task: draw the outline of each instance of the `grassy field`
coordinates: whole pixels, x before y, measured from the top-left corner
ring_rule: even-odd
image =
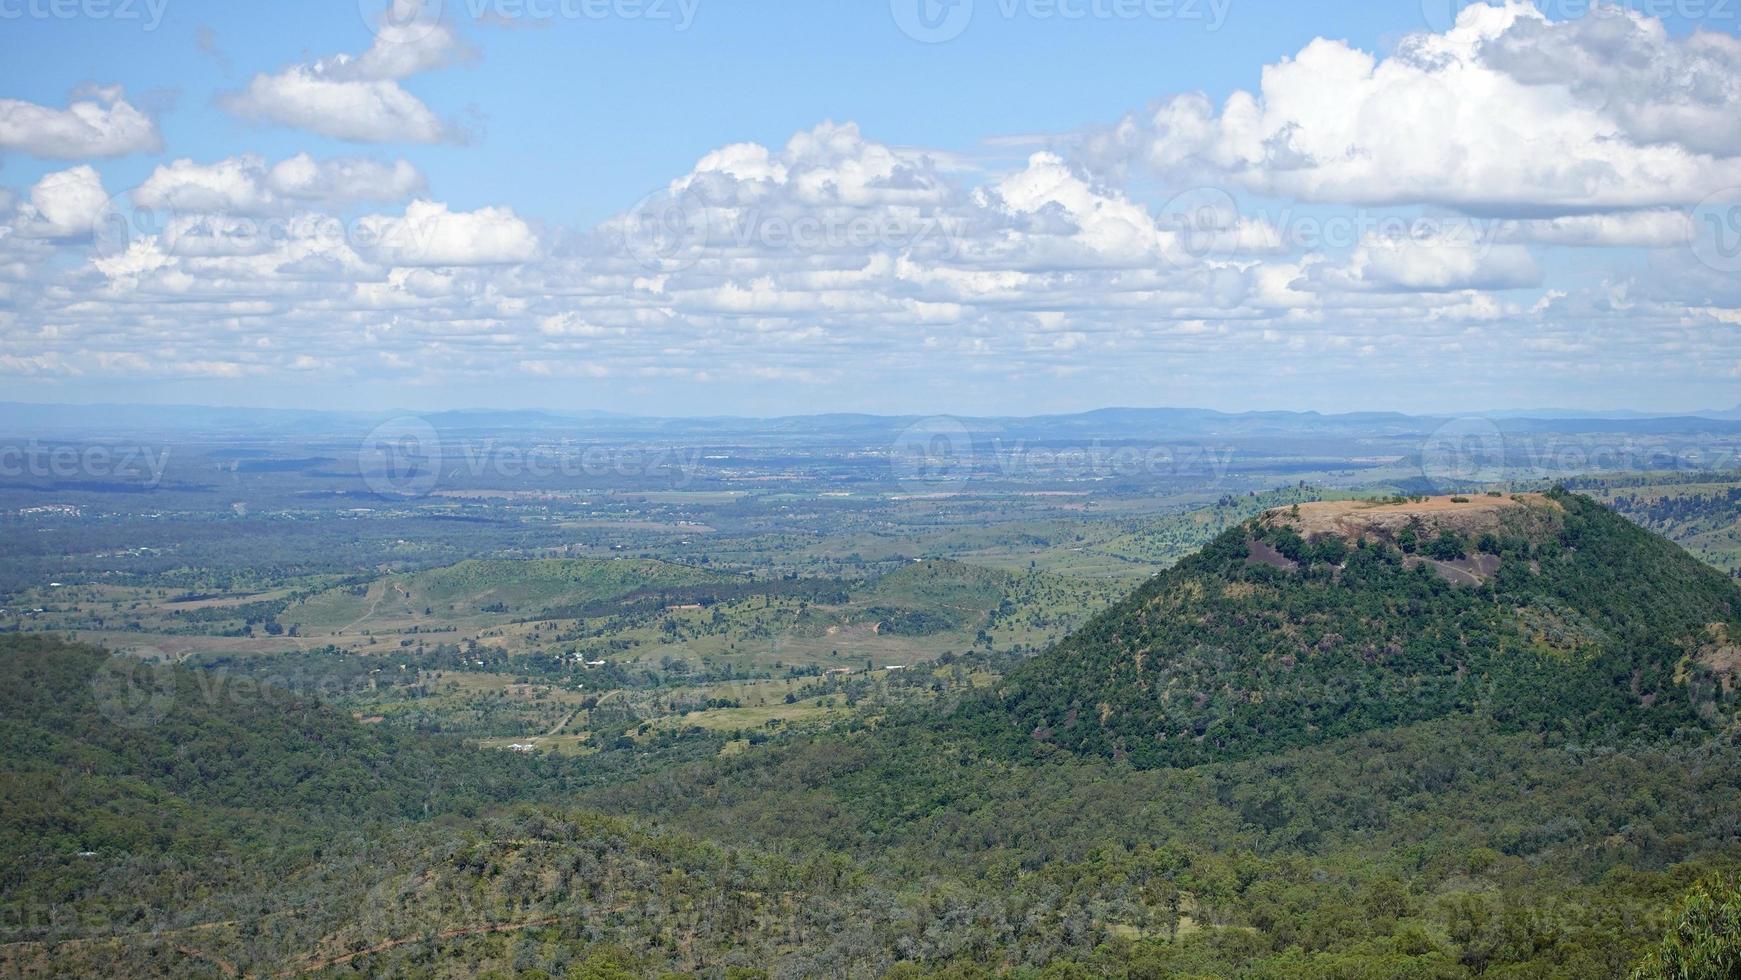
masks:
[[[388,576],[365,587],[329,591],[302,602],[282,617],[311,631],[353,632],[374,624],[403,624],[438,615],[443,622],[477,619],[493,615],[533,615],[551,606],[620,597],[641,589],[654,589],[721,581],[724,576],[681,565],[638,559],[614,560],[474,560],[414,574]]]
[[[837,697],[816,697],[787,704],[783,703],[751,707],[710,709],[663,717],[652,724],[657,728],[678,728],[696,726],[712,731],[741,731],[782,727],[810,727],[844,719],[852,713]]]

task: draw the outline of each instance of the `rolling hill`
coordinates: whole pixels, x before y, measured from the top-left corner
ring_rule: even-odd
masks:
[[[533,805],[569,798],[579,770],[564,759],[523,759],[454,740],[366,726],[298,693],[178,667],[157,667],[41,636],[0,636],[0,973],[10,976],[186,976],[345,975],[374,961],[386,976],[431,971],[416,960],[445,944],[465,952],[435,976],[474,975],[503,957],[500,942],[522,937],[603,977],[631,976],[671,960],[657,940],[671,933],[669,902],[714,910],[677,928],[677,935],[724,961],[741,963],[778,946],[777,909],[743,894],[791,889],[790,862],[646,829],[598,814]],[[855,912],[856,889],[832,901],[841,920]],[[801,907],[821,907],[815,893]]]

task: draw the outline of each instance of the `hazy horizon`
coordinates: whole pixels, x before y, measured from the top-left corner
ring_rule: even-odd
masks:
[[[1571,416],[1599,419],[1623,419],[1629,416],[1672,417],[1699,417],[1741,413],[1741,405],[1659,410],[1624,407],[1588,409],[1563,406],[1531,406],[1442,411],[1403,407],[1382,407],[1329,411],[1307,408],[1228,408],[1189,404],[1104,404],[1060,411],[1005,412],[991,413],[942,410],[888,411],[830,410],[760,414],[729,412],[673,414],[635,412],[595,407],[558,408],[546,405],[509,406],[478,404],[458,404],[441,407],[386,406],[378,408],[340,408],[285,404],[221,404],[167,401],[155,402],[107,401],[32,401],[0,400],[0,413],[15,408],[117,409],[155,408],[238,413],[277,412],[378,417],[386,415],[541,414],[559,418],[597,416],[630,419],[704,420],[711,419],[770,420],[784,418],[809,418],[844,415],[880,418],[951,417],[970,419],[996,418],[1027,419],[1074,416],[1118,412],[1208,412],[1231,416],[1264,414],[1339,415],[1396,415],[1419,418],[1495,417],[1540,418]]]

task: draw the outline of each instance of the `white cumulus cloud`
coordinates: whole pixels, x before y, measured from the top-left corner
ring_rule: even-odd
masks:
[[[1257,92],[1237,91],[1218,107],[1201,94],[1176,96],[1089,137],[1083,151],[1089,160],[1114,170],[1133,165],[1161,174],[1221,178],[1240,188],[1312,201],[1368,205],[1441,204],[1475,212],[1518,216],[1690,204],[1717,189],[1741,184],[1741,135],[1737,41],[1708,34],[1673,39],[1657,23],[1630,13],[1610,13],[1570,22],[1551,22],[1531,5],[1514,1],[1503,6],[1471,5],[1447,34],[1414,34],[1384,59],[1334,40],[1316,39],[1294,56],[1264,68]]]
[[[0,150],[16,150],[39,157],[57,159],[119,156],[128,154],[158,152],[163,145],[155,120],[126,101],[120,86],[91,88],[76,94],[64,110],[13,99],[0,99]]]
[[[239,116],[306,130],[345,141],[373,143],[425,143],[462,142],[468,137],[462,126],[442,118],[398,83],[411,75],[447,66],[473,54],[438,16],[439,5],[426,9],[419,0],[395,0],[377,23],[374,44],[361,55],[340,53],[308,63],[292,65],[277,74],[257,73],[242,90],[222,95],[220,105]]]
[[[408,206],[402,216],[373,216],[362,220],[361,227],[373,244],[366,249],[384,264],[400,266],[459,266],[508,264],[528,262],[539,254],[539,240],[533,228],[508,208],[488,207],[469,212],[453,212],[443,203],[417,199]]]
[[[338,207],[365,201],[388,202],[403,200],[427,188],[422,175],[406,160],[389,163],[366,159],[341,159],[318,161],[305,152],[270,166],[259,156],[245,155],[203,164],[185,158],[157,167],[131,195],[138,206],[196,212],[232,212],[240,214],[262,214],[294,206],[312,205]]]
[[[82,165],[68,170],[46,174],[30,188],[27,200],[19,209],[14,221],[19,232],[28,237],[63,239],[87,239],[93,235],[108,198],[99,173],[88,165]]]
[[[1323,283],[1333,288],[1417,292],[1446,292],[1466,290],[1504,290],[1539,285],[1543,274],[1528,249],[1517,245],[1501,245],[1465,239],[1459,236],[1423,237],[1405,236],[1371,236],[1357,248],[1346,266],[1316,270]]]

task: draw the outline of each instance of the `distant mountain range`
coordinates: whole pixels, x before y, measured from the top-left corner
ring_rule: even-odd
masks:
[[[585,438],[716,438],[734,436],[892,440],[914,429],[1040,440],[1284,436],[1301,434],[1402,435],[1431,432],[1457,419],[1486,419],[1504,431],[1625,432],[1692,432],[1708,430],[1711,423],[1741,423],[1741,407],[1681,414],[1620,410],[1605,412],[1548,409],[1485,412],[1464,416],[1391,412],[1326,413],[1277,411],[1233,413],[1194,408],[1107,408],[1071,414],[973,417],[838,413],[757,418],[729,416],[685,417],[643,417],[606,412],[472,409],[420,413],[404,411],[363,412],[129,404],[60,405],[0,401],[0,437],[83,436],[153,433],[216,437],[365,433],[377,426],[414,416],[440,432],[468,435],[511,434],[559,434]]]
[[[1555,419],[1652,419],[1676,417],[1692,417],[1722,419],[1726,420],[1741,419],[1741,405],[1725,410],[1704,410],[1682,413],[1657,413],[1632,410],[1593,411],[1587,410],[1553,409],[1514,410],[1477,413],[1481,417],[1497,419],[1520,418]]]

